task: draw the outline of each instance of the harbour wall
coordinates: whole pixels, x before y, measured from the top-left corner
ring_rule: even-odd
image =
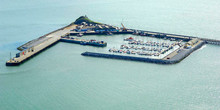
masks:
[[[72,24],[68,25],[64,27],[58,29],[46,34],[36,39],[30,41],[18,47],[17,49],[21,51],[25,49],[23,48],[27,48],[28,46],[28,45],[32,44],[32,43],[37,41],[43,38],[44,38],[49,35],[56,32],[64,29],[70,26],[72,26],[70,25]]]
[[[79,32],[82,33],[84,35],[107,35],[109,33],[105,32],[85,32],[87,33],[83,32],[85,33]],[[110,32],[113,34],[132,34],[134,32]],[[74,36],[80,33],[70,33],[70,35]]]
[[[119,55],[109,54],[99,53],[89,52],[85,52],[80,55],[87,56],[95,57],[108,58],[114,59],[129,60],[134,61],[147,62],[151,63],[164,64],[173,64],[176,62],[166,60],[158,59],[145,58],[139,57],[127,56]]]
[[[17,66],[23,63],[33,57],[37,55],[43,51],[58,43],[59,41],[59,39],[55,39],[53,40],[52,40],[47,43],[46,42],[48,41],[43,42],[40,46],[38,44],[38,47],[34,47],[35,49],[35,51],[33,52],[27,52],[27,54],[23,56],[20,56],[19,59],[16,60],[11,62],[11,61],[6,62],[6,66]],[[10,60],[12,60],[11,58]]]
[[[142,30],[130,29],[135,32],[136,31],[141,33],[145,33],[146,35],[143,36],[149,36],[159,38],[173,38],[179,40],[187,41],[187,42],[192,39],[197,38],[202,40],[205,41],[206,44],[219,45],[220,45],[220,40],[214,39],[205,38],[201,38],[193,36],[189,36],[183,35],[173,34],[158,32],[148,31]]]
[[[188,56],[193,52],[198,49],[202,47],[205,43],[204,41],[200,41],[200,42],[193,47],[194,48],[187,49],[183,49],[183,48],[176,51],[179,51],[178,54],[177,54],[171,58],[166,60],[169,60],[167,61],[176,62],[177,63],[181,61]]]

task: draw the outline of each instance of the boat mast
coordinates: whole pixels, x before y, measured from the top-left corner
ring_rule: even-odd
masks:
[[[11,51],[10,54],[10,62],[12,58],[11,57]]]

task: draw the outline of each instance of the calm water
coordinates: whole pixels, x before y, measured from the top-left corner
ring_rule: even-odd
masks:
[[[0,9],[0,106],[0,110],[68,110],[72,109],[77,110],[170,110],[218,110],[220,101],[220,46],[207,45],[195,52],[180,63],[173,65],[161,65],[146,63],[119,60],[103,59],[88,57],[84,57],[79,54],[85,51],[96,51],[100,49],[92,47],[65,43],[59,43],[18,67],[6,67],[5,63],[9,58],[10,51],[14,56],[17,51],[16,48],[24,43],[70,23],[80,16],[85,14],[96,21],[119,26],[122,20],[126,27],[140,29],[179,34],[189,35],[210,38],[220,39],[220,10],[220,0],[165,0],[116,0],[76,0],[72,1],[66,0],[40,0],[36,1],[24,0],[20,1],[16,0],[1,0]],[[126,37],[124,36],[111,36],[113,41],[117,42],[117,37]],[[105,39],[106,36],[92,36],[98,39]]]

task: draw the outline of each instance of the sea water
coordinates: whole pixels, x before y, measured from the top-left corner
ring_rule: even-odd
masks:
[[[187,35],[216,39],[220,39],[220,14],[220,1],[218,0],[165,0],[101,0],[76,0],[72,1],[66,0],[40,0],[36,1],[24,0],[20,1],[16,0],[1,0],[0,7],[0,106],[0,110],[68,110],[72,109],[77,110],[170,110],[218,110],[220,101],[220,46],[208,45],[194,52],[180,63],[172,65],[161,65],[149,63],[89,57],[81,56],[81,53],[87,51],[97,51],[101,49],[93,47],[67,43],[59,43],[50,48],[19,66],[15,67],[6,67],[5,63],[10,57],[10,52],[13,56],[18,52],[17,47],[33,39],[37,38],[54,30],[60,28],[69,24],[82,15],[86,15],[93,20],[104,23],[119,26],[121,22],[128,28]],[[118,38],[123,36],[114,35],[112,36],[92,36],[103,41],[108,38],[110,42],[118,42]]]

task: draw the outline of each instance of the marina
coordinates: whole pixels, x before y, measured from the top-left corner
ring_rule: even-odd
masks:
[[[220,80],[220,60],[220,41],[220,16],[218,12],[220,8],[220,0],[192,0],[188,1],[180,0],[140,0],[136,1],[132,0],[128,1],[122,0],[71,0],[26,0],[22,1],[16,0],[2,0],[0,10],[0,26],[0,56],[0,78],[0,110],[69,110],[70,108],[76,110],[219,110],[220,106]],[[95,42],[104,41],[107,45],[102,47],[71,42],[72,38],[76,40],[88,41],[95,40]],[[75,23],[75,19],[87,15],[89,19],[95,21],[94,24],[81,20]],[[158,56],[155,54],[161,52],[169,47],[169,45],[181,42],[168,51]],[[16,61],[24,61],[12,66],[6,66],[6,62],[14,59]],[[68,42],[63,42],[62,39],[67,37]],[[40,47],[46,47],[38,52],[37,51]],[[56,42],[52,42],[53,38],[57,38]],[[125,41],[130,37],[134,40]],[[26,57],[26,61],[21,59]]]
[[[143,40],[138,40],[131,37],[127,38],[125,38],[124,41],[127,41],[127,44],[124,44],[120,46],[120,49],[112,48],[109,49],[109,52],[124,54],[131,55],[136,55],[152,57],[153,56],[156,58],[160,58],[177,49],[182,46],[181,42],[183,41],[176,42],[170,43],[172,44],[166,43],[164,40],[163,42],[149,41],[144,42]],[[155,57],[156,55],[157,57]]]
[[[178,48],[170,53],[164,57],[160,58],[156,57],[158,58],[142,57],[145,56],[160,56],[160,54],[154,53],[152,55],[152,53],[138,52],[140,53],[134,52],[137,53],[139,55],[141,55],[141,57],[132,55],[133,56],[129,56],[135,51],[128,51],[114,50],[110,50],[114,52],[116,52],[113,54],[96,53],[94,52],[85,52],[80,55],[86,56],[97,57],[105,58],[118,59],[127,60],[136,61],[145,62],[161,64],[173,64],[178,63],[189,55],[194,51],[202,47],[205,43],[204,41],[200,40],[195,40],[195,42],[192,47],[190,45],[190,48],[186,45]],[[116,53],[124,53],[128,54],[130,55],[124,55],[114,54]],[[189,42],[185,43],[188,44]],[[191,40],[190,42],[192,42]]]
[[[105,57],[110,58],[110,57],[118,59],[124,59],[126,60],[130,58],[133,59],[138,59],[137,61],[151,62],[155,63],[170,64],[178,63],[190,54],[195,50],[199,48],[204,44],[210,44],[219,45],[220,41],[218,40],[207,39],[190,36],[172,34],[156,32],[146,31],[140,30],[128,29],[122,24],[121,28],[115,26],[87,21],[79,22],[78,23],[76,19],[75,23],[69,25],[49,33],[45,35],[31,41],[17,48],[20,52],[16,54],[17,55],[6,62],[6,66],[16,66],[21,64],[30,58],[58,42],[63,42],[74,43],[82,45],[89,45],[99,47],[106,47],[109,49],[103,53],[98,54],[94,54],[94,52],[85,52],[81,55],[88,56]],[[115,48],[115,46],[111,47],[107,47],[107,42],[101,41],[94,39],[80,39],[75,37],[83,37],[89,35],[97,35],[106,36],[129,35],[133,35],[127,38],[124,38],[119,47]],[[85,15],[79,18],[80,19],[88,18]],[[117,55],[107,55],[110,53],[109,52]],[[133,38],[136,36],[138,39]],[[136,58],[139,57],[140,59]],[[145,60],[141,59],[144,58]],[[141,40],[146,39],[147,40]]]

